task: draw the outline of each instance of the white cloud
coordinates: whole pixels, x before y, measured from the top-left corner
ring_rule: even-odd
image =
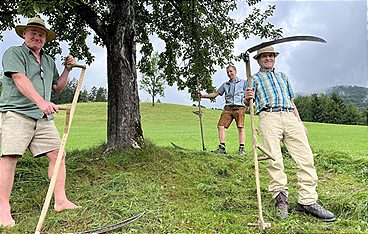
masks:
[[[347,1],[310,1],[297,1],[275,0],[266,1],[256,4],[257,8],[266,9],[269,4],[276,4],[275,14],[269,21],[277,27],[283,27],[284,36],[303,35],[313,35],[321,37],[327,40],[327,44],[307,42],[296,42],[281,44],[274,47],[281,53],[276,62],[276,68],[287,73],[291,79],[296,92],[313,92],[336,85],[346,84],[368,86],[367,72],[368,60],[367,32],[368,28],[367,1],[363,0]],[[107,86],[106,55],[106,49],[95,45],[89,40],[92,53],[96,57],[94,62],[87,68],[84,87],[89,88],[93,86]],[[165,88],[165,98],[159,97],[162,102],[192,105],[189,95],[186,90],[177,92],[176,86]],[[5,49],[12,45],[18,45],[22,43],[22,39],[16,36],[14,31],[3,32],[4,40],[0,45],[0,60]],[[254,36],[246,41],[242,38],[235,41],[234,53],[237,55],[251,47],[262,42],[259,38]],[[239,0],[240,6],[231,14],[239,21],[247,16],[250,10],[245,1]],[[217,71],[213,76],[213,82],[218,88],[227,78],[224,68],[216,67]],[[221,107],[224,102],[222,97],[218,97],[215,103],[211,103],[207,100],[202,101],[204,106],[211,107]],[[162,51],[165,46],[162,41],[152,36],[154,50]],[[234,63],[237,68],[239,77],[245,79],[245,67],[244,62]],[[150,100],[150,96],[143,91],[139,91],[140,97],[143,101]],[[258,70],[258,65],[252,58],[251,64],[252,74]],[[75,71],[71,75],[78,78],[79,72]],[[62,56],[66,56],[67,50],[66,46]],[[141,55],[137,54],[137,60]]]

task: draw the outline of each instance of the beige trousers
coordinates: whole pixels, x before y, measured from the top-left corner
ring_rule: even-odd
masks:
[[[310,205],[317,201],[318,197],[316,190],[318,178],[316,172],[313,155],[302,123],[296,117],[293,112],[266,112],[264,111],[259,114],[259,131],[263,140],[264,146],[273,154],[276,159],[275,161],[269,160],[268,168],[267,168],[270,178],[269,189],[273,194],[274,199],[280,191],[287,193],[287,176],[284,171],[284,166],[280,143],[282,141],[293,159],[296,163],[298,168],[297,176],[298,180],[298,203],[305,205]]]

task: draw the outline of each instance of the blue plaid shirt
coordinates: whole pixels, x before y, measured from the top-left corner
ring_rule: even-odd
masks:
[[[281,72],[275,71],[275,69],[271,72],[264,68],[260,68],[259,72],[253,75],[252,76],[252,86],[255,90],[255,102],[257,109],[258,114],[262,109],[269,108],[280,107],[284,108],[293,109],[291,101],[294,97],[294,93],[290,82],[286,74]]]
[[[231,105],[244,106],[245,106],[243,100],[245,94],[246,86],[246,81],[238,78],[237,77],[235,81],[230,80],[222,84],[217,91],[221,97],[225,92],[225,106]]]

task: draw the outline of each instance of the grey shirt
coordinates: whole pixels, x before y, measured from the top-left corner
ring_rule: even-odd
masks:
[[[15,46],[11,47],[5,51],[2,62],[4,75],[2,80],[3,88],[0,99],[0,112],[13,111],[25,115],[34,119],[41,119],[44,115],[42,111],[38,107],[38,106],[20,92],[14,82],[10,74],[18,72],[25,74],[30,80],[39,95],[47,101],[50,101],[52,88],[52,85],[56,83],[59,77],[59,75],[54,60],[49,56],[42,52],[41,59],[41,64],[39,64],[36,58],[28,47],[23,42],[23,46]],[[48,118],[52,119],[54,115],[49,115]]]
[[[236,77],[236,81],[230,80],[224,83],[219,87],[217,91],[221,97],[225,92],[225,106],[233,105],[240,106],[245,106],[243,102],[243,100],[245,93],[246,88],[246,84],[245,80],[237,78]]]

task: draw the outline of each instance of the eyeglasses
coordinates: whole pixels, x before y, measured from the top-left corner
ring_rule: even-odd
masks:
[[[40,76],[42,81],[43,87],[45,87],[44,72],[44,70],[42,64],[40,64]],[[45,88],[43,88],[43,94],[40,95],[45,98]]]
[[[43,81],[44,75],[44,70],[42,64],[40,64],[40,76]]]

